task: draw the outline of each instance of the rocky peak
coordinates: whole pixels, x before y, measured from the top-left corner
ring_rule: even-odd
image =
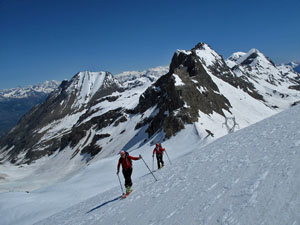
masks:
[[[140,98],[136,111],[140,113],[143,113],[154,108],[156,113],[145,119],[146,123],[149,125],[146,131],[150,137],[159,130],[165,131],[165,136],[168,138],[175,134],[183,128],[185,123],[192,123],[198,120],[200,111],[206,114],[211,114],[215,112],[223,116],[223,110],[229,111],[230,105],[229,101],[220,93],[218,87],[213,81],[211,77],[207,72],[197,53],[197,50],[207,50],[208,45],[201,43],[196,46],[198,47],[189,51],[181,50],[177,50],[173,56],[170,66],[170,71],[151,86],[146,91]]]
[[[211,47],[207,44],[203,42],[201,42],[197,44],[192,50],[193,51],[194,50],[198,50],[196,49],[201,50],[205,50],[210,49],[211,51]]]
[[[192,50],[198,58],[203,66],[206,72],[210,75],[216,76],[236,88],[240,88],[241,89],[253,97],[260,100],[263,100],[263,97],[259,94],[257,92],[252,84],[242,77],[237,76],[229,67],[225,62],[222,56],[219,54],[208,45],[204,43],[201,43],[195,46]],[[241,54],[239,55],[243,55],[237,61],[245,55]]]
[[[246,66],[252,66],[252,67],[256,65],[264,65],[262,66],[270,65],[274,67],[275,67],[275,65],[270,58],[267,57],[263,54],[257,49],[253,48],[246,54],[239,58],[236,62],[238,64]]]

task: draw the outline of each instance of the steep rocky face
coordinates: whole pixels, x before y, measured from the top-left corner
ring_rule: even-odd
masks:
[[[156,114],[144,119],[149,125],[147,129],[148,135],[151,136],[158,131],[163,130],[167,138],[168,138],[175,134],[183,128],[185,123],[192,123],[198,120],[200,111],[208,115],[214,112],[224,116],[223,110],[229,111],[230,107],[230,102],[219,91],[218,87],[213,81],[210,76],[206,71],[196,52],[193,50],[191,51],[178,51],[173,55],[169,73],[161,77],[157,82],[147,89],[145,93],[140,97],[138,106],[136,108],[136,112],[143,113],[153,107],[156,107]]]

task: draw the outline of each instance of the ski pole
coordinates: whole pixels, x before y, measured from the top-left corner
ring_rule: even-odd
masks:
[[[172,165],[172,163],[170,159],[166,150],[165,150],[167,157],[171,165]]]
[[[157,181],[156,177],[154,175],[146,163],[142,157],[141,158],[145,164],[146,166],[149,170],[153,177],[154,177],[155,181]]]
[[[154,156],[151,158],[153,158],[152,165],[152,171],[154,171]]]
[[[122,186],[120,178],[118,172],[117,174],[119,181],[122,192],[123,196],[124,195],[124,191]]]

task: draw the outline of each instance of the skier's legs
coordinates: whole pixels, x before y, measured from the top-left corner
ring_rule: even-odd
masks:
[[[126,189],[131,188],[132,184],[131,176],[132,172],[132,168],[128,168],[127,170],[122,170],[125,180],[125,187]]]
[[[157,162],[158,169],[160,169],[160,163],[159,154],[156,154]]]
[[[156,154],[157,158],[158,168],[162,168],[160,167],[164,166],[164,162],[162,157],[164,156],[161,154]]]
[[[159,160],[162,166],[164,166],[163,155],[164,154],[159,154]]]

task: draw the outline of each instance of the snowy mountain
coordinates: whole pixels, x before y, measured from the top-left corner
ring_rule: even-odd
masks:
[[[47,81],[44,83],[39,85],[35,85],[25,88],[17,88],[2,90],[0,92],[0,137],[7,133],[10,129],[14,127],[22,116],[26,113],[34,106],[44,101],[49,94],[59,86],[59,82],[55,81]]]
[[[247,224],[299,224],[300,197],[299,193],[300,145],[299,119],[300,105],[292,108],[246,128],[218,139],[212,143],[204,146],[198,135],[195,126],[190,125],[177,134],[176,138],[169,139],[163,145],[168,152],[172,164],[164,157],[166,164],[164,168],[153,173],[159,181],[155,182],[142,160],[134,161],[133,182],[133,191],[127,199],[120,200],[121,191],[117,176],[115,174],[118,155],[94,163],[82,169],[74,176],[62,180],[56,184],[30,192],[12,192],[0,193],[0,205],[1,225],[27,225],[31,224],[42,225],[63,224],[67,225],[118,224]],[[151,167],[153,146],[148,144],[130,153],[132,155],[142,154],[146,163]],[[42,179],[48,179],[55,175],[52,167],[43,167],[50,173]],[[40,171],[34,171],[31,176],[39,176]],[[11,174],[20,173],[15,170],[11,169]],[[21,173],[26,171],[21,168]]]
[[[179,50],[175,52],[169,67],[160,67],[141,72],[127,72],[114,76],[107,72],[81,72],[77,74],[69,81],[65,81],[53,92],[49,96],[46,101],[34,108],[20,120],[19,124],[7,135],[0,140],[0,159],[1,163],[8,162],[18,165],[34,163],[41,159],[45,164],[54,164],[53,157],[60,155],[67,160],[57,167],[57,171],[64,170],[64,177],[89,163],[114,155],[121,149],[130,151],[149,143],[166,140],[173,137],[188,125],[194,125],[201,140],[206,143],[239,129],[243,128],[286,109],[299,100],[299,81],[291,73],[285,74],[279,71],[273,63],[255,48],[247,53],[237,53],[232,58],[236,64],[232,69],[226,64],[222,56],[205,43],[200,43],[190,50]],[[52,180],[60,179],[60,175]]]
[[[259,50],[255,49],[251,49],[248,53],[244,54],[235,61],[235,65],[231,68],[234,73],[239,77],[248,82],[251,83],[259,95],[263,96],[263,100],[268,107],[278,108],[287,107],[293,102],[297,102],[299,98],[300,83],[300,79],[299,74],[292,70],[287,69],[282,67],[278,67],[267,57],[262,54]],[[233,65],[233,61],[231,56],[227,61],[227,63],[230,62],[229,65]]]

